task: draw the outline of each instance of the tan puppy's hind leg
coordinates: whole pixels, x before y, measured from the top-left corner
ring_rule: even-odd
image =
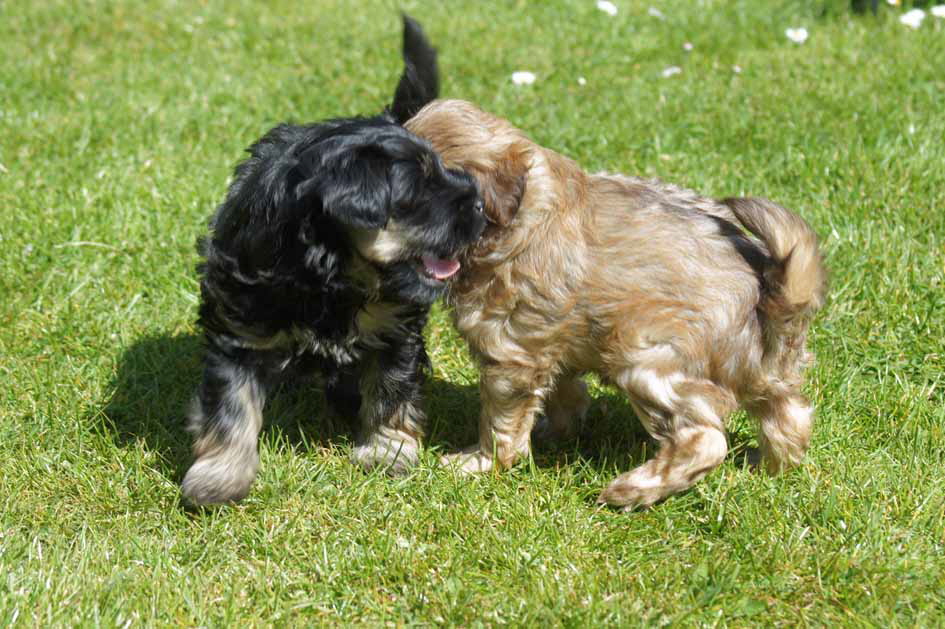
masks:
[[[779,397],[772,397],[749,407],[750,413],[758,418],[760,425],[759,441],[762,458],[768,473],[777,474],[797,466],[802,460],[808,448],[812,431],[813,419],[813,410],[808,400],[802,395],[795,393]]]
[[[652,367],[634,366],[622,371],[615,380],[631,397],[632,402],[648,432],[660,443],[660,450],[653,459],[634,469],[617,477],[600,495],[598,502],[623,507],[627,510],[649,506],[670,495],[687,489],[700,480],[724,460],[728,449],[723,423],[724,418],[737,407],[733,394],[708,381],[692,379],[680,371],[672,370],[664,363]]]

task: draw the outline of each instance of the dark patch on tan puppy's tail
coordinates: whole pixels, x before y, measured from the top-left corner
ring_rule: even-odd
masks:
[[[759,308],[765,319],[766,359],[775,361],[782,373],[795,367],[797,362],[807,360],[803,350],[807,329],[814,314],[823,304],[826,292],[826,272],[815,232],[799,215],[768,200],[760,198],[730,198],[722,201],[731,210],[746,229],[762,241],[768,250],[770,258],[764,272],[764,291]]]

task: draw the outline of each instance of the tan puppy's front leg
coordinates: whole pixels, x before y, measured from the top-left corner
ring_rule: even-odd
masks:
[[[463,473],[472,474],[490,471],[496,464],[505,470],[530,453],[530,434],[537,415],[541,410],[543,399],[551,384],[552,379],[549,375],[520,367],[487,366],[482,368],[480,380],[481,411],[480,418],[480,439],[478,444],[460,452],[442,457],[441,462]]]
[[[544,413],[538,420],[532,435],[533,439],[540,443],[560,443],[575,439],[591,405],[591,401],[586,384],[578,373],[566,372],[558,376],[551,391],[544,402]]]

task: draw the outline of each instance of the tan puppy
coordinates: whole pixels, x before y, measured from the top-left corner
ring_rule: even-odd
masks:
[[[800,463],[809,444],[813,410],[801,391],[802,369],[809,360],[804,341],[811,317],[824,301],[825,273],[814,232],[798,215],[763,199],[730,199],[718,202],[668,184],[619,175],[588,175],[569,159],[535,144],[511,124],[462,101],[433,101],[406,124],[408,129],[431,142],[448,166],[466,169],[478,179],[491,223],[480,246],[470,253],[451,292],[455,323],[481,365],[481,413],[479,445],[445,459],[466,472],[487,472],[497,463],[505,468],[529,453],[531,429],[543,410],[554,433],[569,434],[589,403],[580,374],[593,371],[623,390],[646,429],[662,446],[655,458],[614,480],[598,500],[629,509],[648,505],[691,486],[722,462],[727,452],[724,420],[741,405],[759,420],[761,449],[767,469],[775,473]]]

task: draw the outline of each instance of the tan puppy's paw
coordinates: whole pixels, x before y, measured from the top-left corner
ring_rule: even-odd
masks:
[[[619,507],[625,512],[650,506],[666,496],[667,490],[657,477],[651,476],[645,468],[636,468],[638,469],[620,475],[603,490],[597,500],[598,504],[607,504],[615,507]]]
[[[440,458],[441,465],[448,467],[463,475],[470,475],[483,473],[491,471],[494,466],[493,457],[483,454],[478,445],[467,448],[459,452],[445,455]]]

